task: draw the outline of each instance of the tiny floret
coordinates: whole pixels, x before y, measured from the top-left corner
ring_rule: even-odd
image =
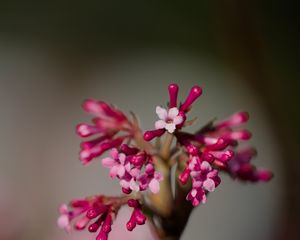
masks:
[[[155,124],[155,128],[158,129],[166,129],[169,133],[173,133],[175,130],[177,125],[181,124],[183,121],[183,117],[179,115],[179,111],[176,107],[170,108],[167,112],[167,110],[159,106],[156,107],[156,112],[160,120],[156,121]]]

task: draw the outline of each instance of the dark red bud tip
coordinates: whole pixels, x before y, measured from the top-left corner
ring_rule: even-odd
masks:
[[[164,129],[156,129],[158,130],[146,131],[144,134],[144,140],[146,141],[150,141],[154,138],[156,137],[160,137],[165,131]]]
[[[109,233],[111,230],[111,226],[108,224],[106,224],[102,226],[102,231],[106,232],[104,233]]]
[[[177,100],[178,92],[179,88],[178,85],[173,83],[168,86],[169,96],[169,108],[176,107],[177,107]]]
[[[88,231],[91,232],[96,232],[98,230],[99,226],[97,223],[95,223],[91,224],[88,228]]]
[[[197,86],[192,87],[184,103],[181,105],[180,110],[180,111],[187,112],[194,101],[200,96],[201,96],[202,92],[202,88],[196,85]]]
[[[130,147],[126,144],[122,144],[120,148],[122,152],[123,152],[127,155],[136,154],[139,150],[139,149],[134,147]]]
[[[138,200],[133,199],[129,199],[127,203],[129,207],[131,207],[135,208],[141,205],[139,204]]]
[[[82,200],[78,199],[80,200],[72,200],[70,203],[70,204],[73,208],[84,207],[88,206],[88,204],[89,204],[87,200]]]
[[[136,209],[135,212],[135,218],[136,222],[138,225],[142,225],[145,224],[146,220],[146,216],[140,211],[142,210]]]
[[[199,151],[196,146],[195,146],[191,144],[190,143],[187,147],[186,145],[187,152],[192,155],[195,155],[199,154]]]
[[[127,230],[130,231],[131,231],[136,227],[136,223],[132,221],[128,221],[126,225]]]
[[[107,240],[108,238],[108,234],[102,231],[101,230],[99,234],[96,238],[96,240]]]
[[[258,178],[260,181],[264,181],[265,182],[270,181],[273,177],[274,176],[272,172],[268,170],[260,169],[257,172]]]
[[[98,216],[99,214],[99,213],[96,209],[92,208],[93,209],[89,209],[86,214],[86,216],[90,219],[92,219]]]
[[[130,189],[122,188],[122,192],[125,194],[129,194],[133,191]]]
[[[204,160],[210,163],[212,163],[215,159],[215,158],[212,154],[208,153],[204,153],[202,154],[203,160]]]

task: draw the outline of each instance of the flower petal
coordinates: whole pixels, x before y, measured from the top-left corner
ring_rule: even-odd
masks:
[[[117,175],[121,178],[124,176],[125,172],[125,167],[121,165],[120,164],[117,172]]]
[[[161,120],[166,120],[167,118],[167,114],[168,116],[167,111],[167,110],[159,106],[156,107],[156,112],[158,116]]]
[[[150,191],[155,194],[159,192],[160,188],[159,182],[158,180],[154,178],[154,179],[151,180],[149,184]]]
[[[201,170],[204,171],[210,171],[211,170],[211,166],[207,161],[203,161],[201,164]]]
[[[129,187],[129,182],[123,179],[120,181],[120,186],[126,189],[130,188]]]
[[[70,226],[69,217],[67,215],[64,214],[60,216],[57,221],[57,226],[58,224],[59,228],[66,229],[64,230],[68,231],[70,230]]]
[[[161,129],[165,128],[166,124],[167,123],[163,120],[159,120],[155,122],[155,128],[157,129]]]
[[[102,166],[107,168],[111,168],[116,164],[115,160],[109,157],[102,159]]]
[[[176,125],[181,124],[183,121],[183,117],[181,116],[177,116],[173,119],[173,123]]]
[[[120,153],[118,156],[120,162],[123,166],[125,164],[126,156],[124,153]]]
[[[137,183],[135,182],[133,178],[130,180],[129,186],[132,191],[138,192],[139,191],[139,187]]]
[[[119,169],[119,165],[114,165],[110,170],[110,177],[112,177],[112,178],[116,177]]]
[[[173,133],[176,128],[174,123],[167,123],[165,127],[165,128],[169,133]]]
[[[174,108],[170,108],[168,112],[168,118],[173,120],[177,115],[178,115],[179,111],[176,107],[172,107]]]
[[[115,148],[112,149],[110,154],[113,159],[118,159],[118,154],[119,156],[118,150]]]
[[[203,186],[207,191],[212,192],[215,190],[215,183],[212,179],[208,178],[208,179],[204,181]]]

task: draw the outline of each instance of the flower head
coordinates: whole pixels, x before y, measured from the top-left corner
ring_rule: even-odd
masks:
[[[82,124],[77,125],[76,130],[79,136],[83,138],[91,137],[95,137],[95,138],[81,143],[80,158],[81,162],[86,165],[94,158],[102,155],[106,151],[113,148],[120,146],[125,139],[130,139],[132,136],[132,128],[133,126],[131,122],[124,113],[118,110],[114,107],[104,102],[88,99],[83,104],[83,109],[87,112],[91,114],[95,117],[92,124],[80,123]]]
[[[178,109],[177,106],[177,100],[178,92],[179,88],[177,84],[170,84],[168,88],[169,94],[169,108],[168,110],[162,107],[158,106],[156,108],[156,113],[160,119],[155,122],[155,130],[149,131],[144,132],[144,140],[149,141],[156,137],[160,137],[165,131],[167,131],[172,134],[174,133],[176,129],[181,129],[183,126],[186,119],[186,113],[190,110],[191,106],[202,93],[202,88],[198,86],[192,87],[190,91],[183,104],[182,103]]]
[[[81,143],[80,158],[83,164],[87,164],[110,149],[110,156],[102,158],[102,166],[109,169],[110,178],[118,180],[123,194],[118,197],[112,197],[101,195],[71,201],[69,205],[62,205],[60,209],[60,216],[57,221],[58,226],[69,232],[73,223],[76,230],[82,230],[86,228],[91,232],[97,232],[96,240],[107,240],[114,220],[117,216],[119,209],[126,204],[133,209],[130,217],[126,225],[127,230],[131,231],[138,225],[144,224],[146,220],[145,209],[162,221],[159,227],[169,226],[170,220],[174,221],[173,216],[177,216],[183,200],[189,200],[194,207],[206,202],[208,193],[214,192],[221,182],[220,172],[228,173],[233,179],[255,182],[261,181],[266,182],[270,180],[273,175],[269,170],[258,168],[250,162],[256,154],[255,148],[247,147],[243,149],[238,148],[240,142],[247,142],[251,137],[251,133],[241,126],[249,120],[249,115],[245,112],[238,112],[221,121],[211,121],[197,131],[191,133],[184,130],[185,126],[193,124],[194,120],[187,120],[187,115],[193,104],[202,94],[202,89],[198,86],[193,86],[183,103],[178,104],[178,96],[179,88],[177,84],[170,84],[168,88],[169,96],[168,109],[157,105],[156,112],[159,119],[155,123],[155,129],[142,133],[136,116],[132,112],[132,118],[128,118],[125,114],[113,106],[101,101],[86,100],[83,105],[84,110],[93,116],[92,122],[79,124],[76,129],[81,138],[92,138]],[[175,176],[178,176],[179,184],[172,182]],[[159,138],[155,145],[150,142],[153,138]],[[176,195],[172,196],[172,186],[175,187]],[[163,138],[165,132],[169,133]],[[161,181],[164,181],[161,189]]]
[[[135,192],[144,191],[149,188],[152,193],[158,193],[159,189],[159,183],[162,179],[162,175],[155,170],[151,156],[142,151],[136,148],[130,148],[127,144],[123,144],[119,153],[117,149],[111,149],[111,157],[109,157],[102,159],[102,165],[105,167],[110,169],[110,176],[113,178],[117,177],[120,181],[120,184],[124,193],[128,194],[133,191]]]
[[[167,110],[159,106],[156,107],[156,112],[160,120],[156,121],[155,124],[155,128],[158,129],[166,129],[169,133],[173,133],[175,130],[177,125],[181,124],[183,121],[183,117],[179,115],[179,111],[176,107],[170,108],[167,112]]]

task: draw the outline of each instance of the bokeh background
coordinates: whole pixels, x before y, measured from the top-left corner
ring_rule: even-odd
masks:
[[[240,110],[247,110],[250,114],[249,129],[255,134],[250,143],[258,147],[258,155],[255,164],[273,169],[276,178],[268,184],[251,185],[235,182],[225,176],[222,184],[215,193],[210,195],[208,202],[195,210],[183,235],[182,240],[200,239],[247,240],[299,239],[300,215],[299,160],[299,91],[300,87],[299,54],[299,4],[291,1],[260,1],[219,0],[187,2],[179,1],[72,1],[48,1],[32,3],[23,1],[0,2],[0,13],[0,240],[36,240],[89,239],[83,235],[66,235],[56,227],[57,209],[60,204],[71,199],[99,193],[115,194],[119,193],[118,183],[109,180],[107,173],[96,160],[90,167],[82,167],[78,159],[79,139],[74,132],[75,125],[90,118],[82,112],[80,105],[83,99],[91,97],[111,102],[127,112],[132,111],[138,114],[144,129],[152,128],[155,118],[155,106],[167,102],[167,84],[175,82],[181,86],[180,97],[184,98],[191,86],[197,83],[204,88],[204,94],[194,107],[191,115],[199,117],[198,124],[204,124],[215,116],[220,119]],[[113,235],[111,239],[149,239],[138,235],[148,231],[147,226],[130,237]]]

